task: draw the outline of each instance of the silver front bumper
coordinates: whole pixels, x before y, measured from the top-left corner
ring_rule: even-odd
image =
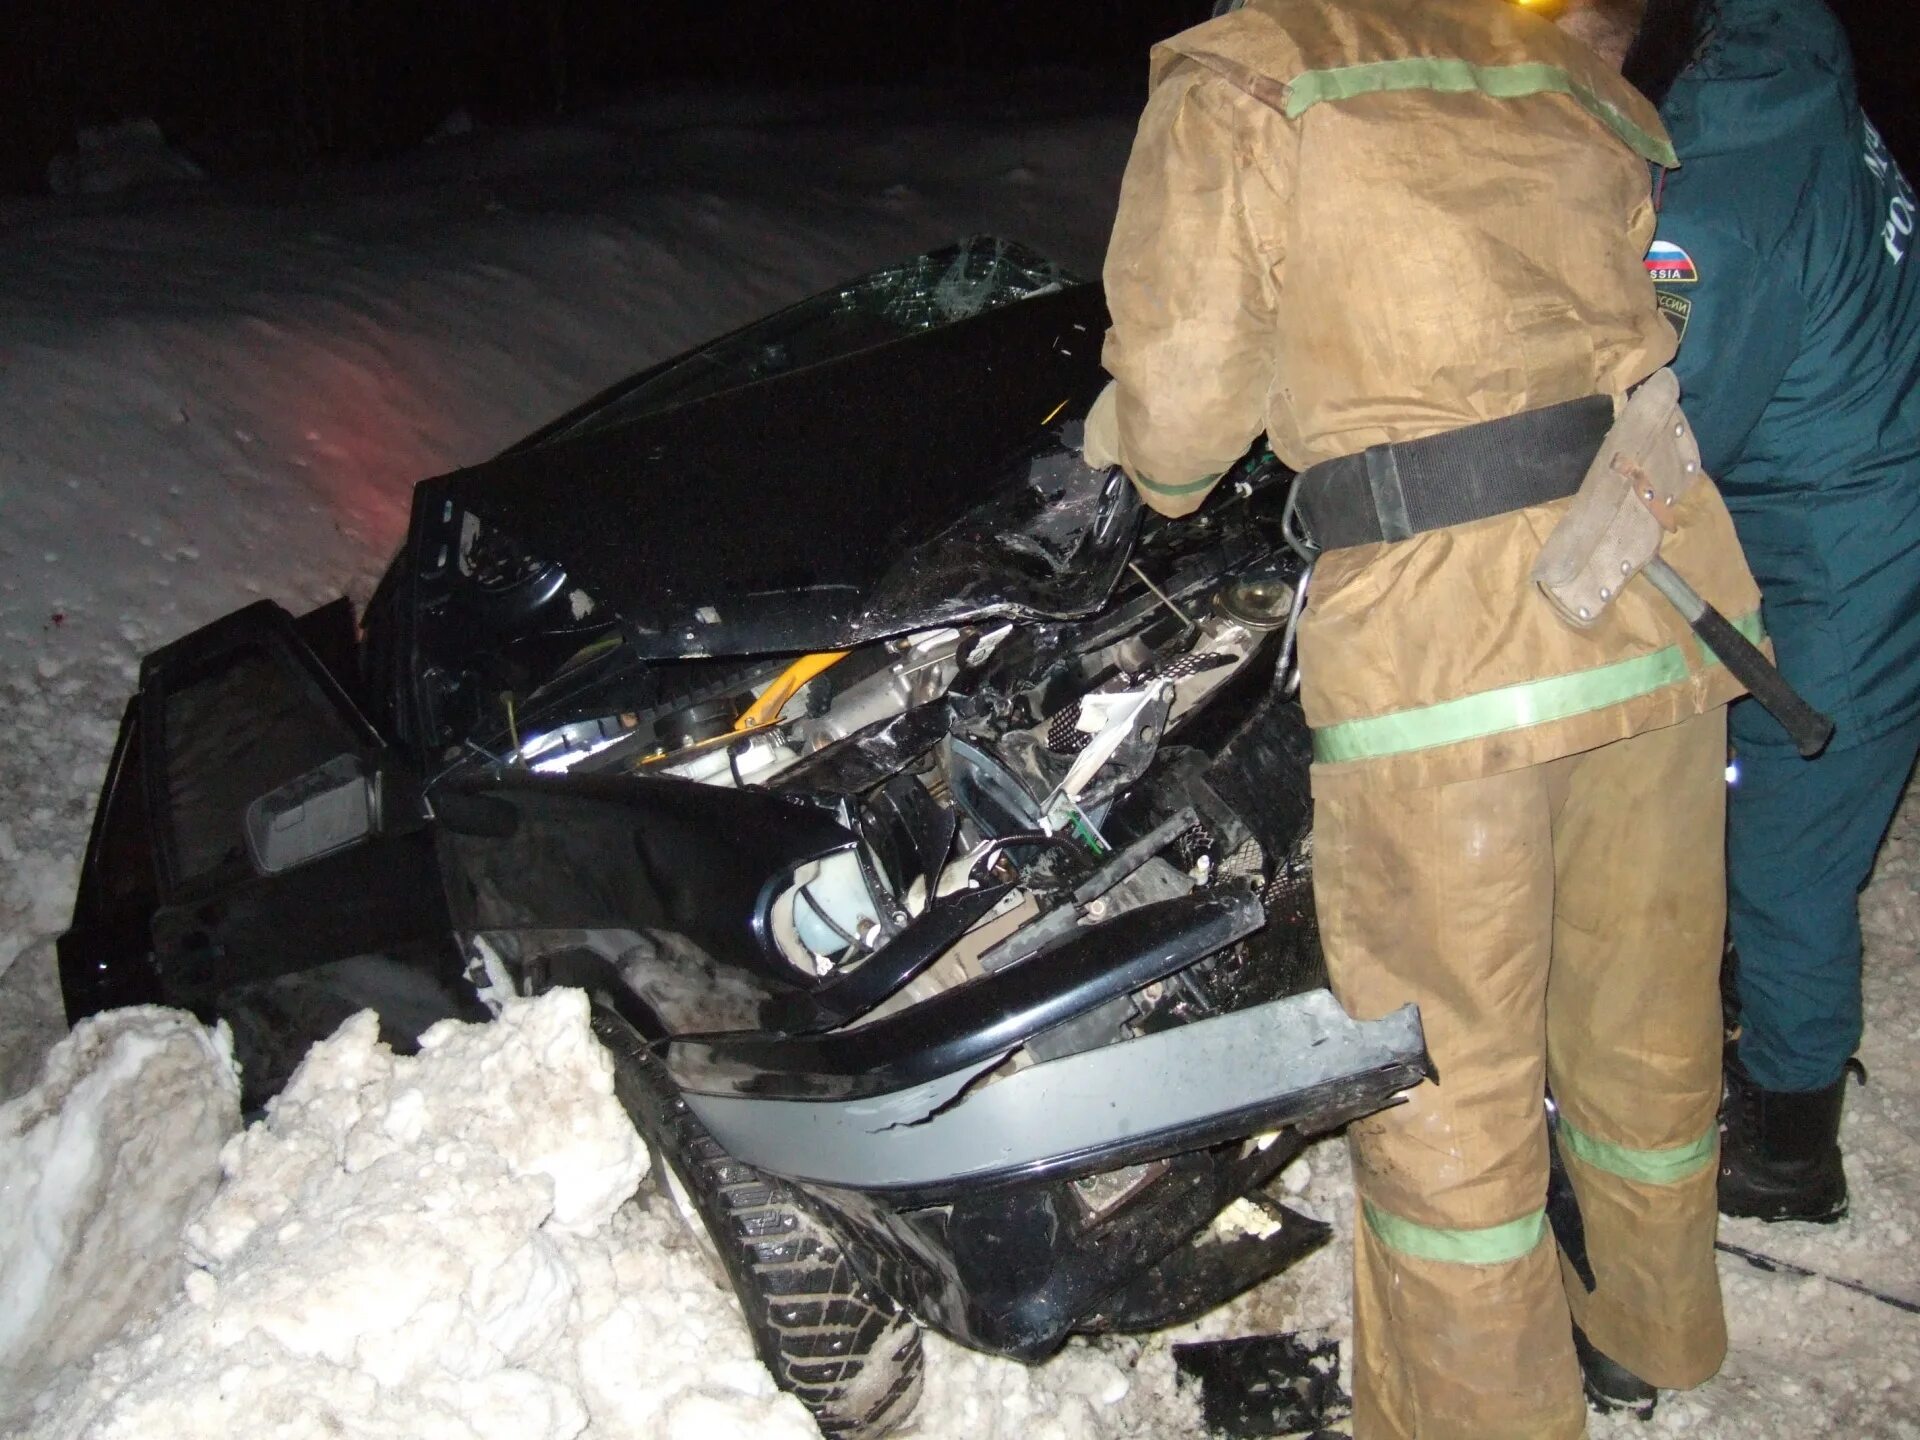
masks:
[[[1330,1125],[1376,1108],[1429,1073],[1417,1008],[1410,1005],[1374,1022],[1353,1021],[1326,989],[1315,991],[1035,1065],[964,1094],[969,1083],[1005,1056],[906,1091],[851,1101],[770,1100],[688,1093],[685,1101],[733,1157],[777,1176],[854,1189],[911,1190],[1098,1169],[1320,1118]]]

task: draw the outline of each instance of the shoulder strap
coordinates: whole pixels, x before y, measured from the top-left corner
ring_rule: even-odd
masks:
[[[1155,49],[1154,80],[1182,60],[1197,63],[1292,119],[1318,104],[1389,91],[1475,92],[1502,100],[1542,94],[1563,94],[1586,109],[1624,143],[1651,162],[1669,168],[1678,163],[1657,110],[1592,51],[1544,20],[1496,0],[1250,0],[1241,8],[1176,36]]]

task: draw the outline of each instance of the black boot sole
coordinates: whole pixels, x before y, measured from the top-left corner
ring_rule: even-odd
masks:
[[[1835,1204],[1828,1204],[1820,1208],[1810,1208],[1802,1201],[1791,1199],[1770,1200],[1764,1197],[1723,1196],[1718,1201],[1719,1213],[1725,1218],[1757,1220],[1769,1224],[1790,1222],[1823,1225],[1834,1225],[1847,1217],[1850,1207],[1848,1199],[1843,1197]]]
[[[1603,1394],[1590,1383],[1583,1382],[1583,1388],[1589,1408],[1595,1413],[1605,1415],[1626,1412],[1642,1423],[1649,1423],[1656,1411],[1657,1397],[1636,1401],[1618,1400]]]
[[[1784,1171],[1779,1166],[1750,1170],[1723,1161],[1718,1183],[1717,1204],[1722,1216],[1757,1220],[1767,1223],[1796,1222],[1827,1225],[1837,1223],[1849,1213],[1849,1193],[1837,1153],[1831,1161]]]
[[[1576,1356],[1581,1370],[1583,1389],[1590,1408],[1601,1414],[1628,1412],[1643,1423],[1650,1421],[1656,1409],[1658,1390],[1593,1346],[1579,1326],[1575,1324],[1573,1331]]]

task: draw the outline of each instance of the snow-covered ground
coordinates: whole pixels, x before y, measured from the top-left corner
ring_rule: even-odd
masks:
[[[0,204],[0,1099],[26,1090],[62,1029],[49,940],[64,924],[95,795],[140,654],[262,594],[298,609],[345,591],[363,600],[399,536],[411,481],[479,459],[629,371],[865,268],[981,230],[1018,236],[1091,274],[1097,267],[1138,96],[1083,77],[992,90],[725,100],[668,97],[565,127],[468,135],[401,160],[304,183]],[[768,1389],[720,1288],[650,1186],[622,1206],[643,1165],[606,1093],[604,1071],[563,1000],[517,1009],[512,1026],[450,1031],[418,1059],[395,1059],[351,1025],[317,1055],[289,1101],[223,1152],[227,1180],[186,1239],[187,1280],[90,1367],[71,1369],[41,1397],[0,1393],[0,1413],[33,1435],[330,1434],[489,1436],[805,1434],[804,1419]],[[1721,1377],[1691,1396],[1668,1398],[1651,1426],[1597,1420],[1595,1435],[1920,1437],[1920,1319],[1826,1282],[1763,1273],[1726,1259],[1733,1353]],[[1855,1214],[1838,1228],[1727,1226],[1731,1241],[1920,1300],[1920,1001],[1911,982],[1920,926],[1920,810],[1908,808],[1867,895],[1870,1087],[1852,1092],[1846,1132]],[[1081,1344],[1035,1370],[932,1343],[916,1433],[923,1436],[1195,1436],[1199,1422],[1159,1339]],[[1342,1242],[1188,1332],[1210,1336],[1294,1328],[1345,1336],[1350,1186],[1339,1146],[1322,1145],[1286,1177],[1299,1205],[1336,1222]],[[45,1091],[0,1111],[0,1167],[17,1163]],[[486,1057],[484,1086],[451,1085]],[[379,1257],[406,1252],[418,1263],[390,1272]]]

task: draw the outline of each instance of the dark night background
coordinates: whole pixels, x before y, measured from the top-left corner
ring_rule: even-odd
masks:
[[[315,155],[363,156],[417,143],[457,106],[485,124],[579,110],[660,83],[709,82],[728,87],[925,81],[965,72],[997,73],[1063,62],[1113,68],[1116,89],[1131,99],[1144,93],[1146,51],[1153,40],[1206,17],[1211,0],[1105,0],[1101,3],[1018,3],[1014,0],[728,0],[706,5],[665,5],[626,0],[12,0],[10,82],[0,87],[0,189],[43,189],[46,161],[72,144],[75,126],[151,115],[173,143],[218,176],[241,166],[294,163]]]
[[[43,190],[48,159],[72,145],[75,127],[147,115],[215,177],[329,157],[367,156],[416,144],[458,106],[485,123],[572,112],[664,82],[772,86],[857,82],[907,83],[965,72],[995,73],[1061,62],[1110,70],[1118,102],[1139,97],[1148,43],[1205,16],[1209,0],[899,0],[727,0],[702,6],[611,0],[10,0],[0,75],[0,191]],[[1879,0],[1831,0],[1853,33],[1866,101],[1912,173],[1916,151],[1915,55],[1920,53],[1920,24],[1913,5]]]

